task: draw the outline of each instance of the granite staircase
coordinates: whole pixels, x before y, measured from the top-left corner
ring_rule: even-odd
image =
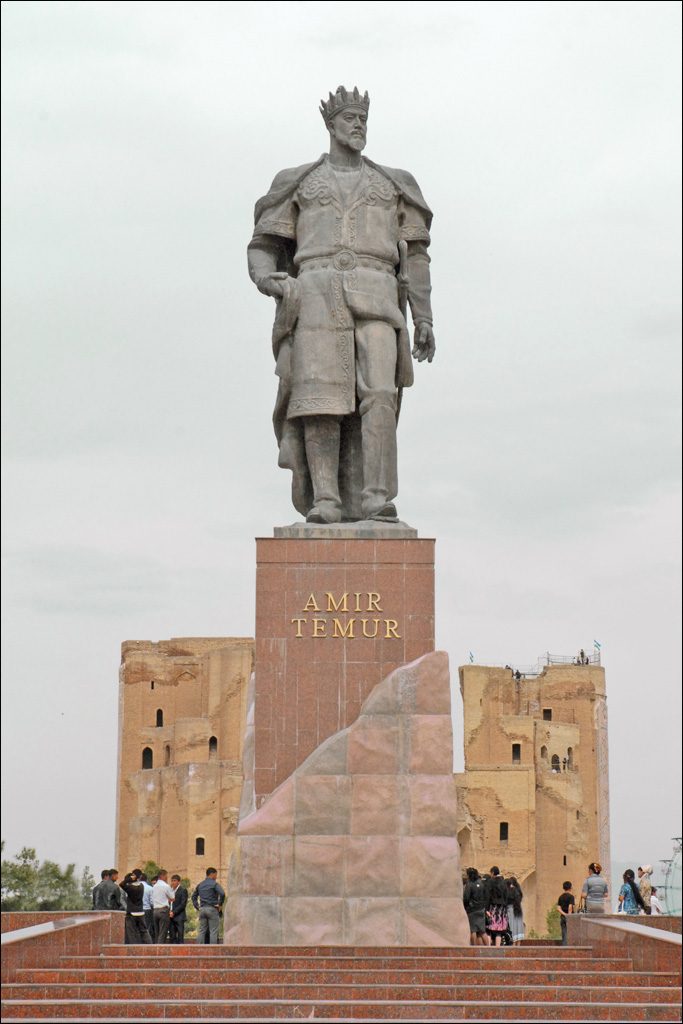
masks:
[[[104,945],[101,956],[61,956],[56,966],[18,970],[12,982],[3,986],[2,1021],[63,1019],[160,1020],[184,1018],[200,1021],[334,1020],[483,1021],[681,1021],[680,975],[674,972],[638,973],[629,958],[595,955],[589,947],[523,946],[511,948],[297,948]]]

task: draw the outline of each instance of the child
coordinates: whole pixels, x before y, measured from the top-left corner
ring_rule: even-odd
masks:
[[[560,921],[563,947],[567,945],[567,916],[574,913],[575,899],[572,893],[572,883],[566,880],[563,884],[563,892],[559,897],[557,903],[557,908],[560,914]]]

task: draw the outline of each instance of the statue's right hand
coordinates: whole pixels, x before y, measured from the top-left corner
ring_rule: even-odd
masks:
[[[284,272],[275,272],[262,276],[257,283],[257,287],[260,292],[266,295],[276,298],[282,297],[284,289],[282,282],[288,278],[288,274]]]

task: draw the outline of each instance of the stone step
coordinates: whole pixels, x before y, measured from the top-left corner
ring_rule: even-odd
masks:
[[[476,961],[469,957],[455,957],[448,959],[442,957],[412,956],[367,959],[362,957],[337,957],[333,959],[310,957],[251,956],[235,957],[227,955],[220,957],[208,955],[195,947],[176,947],[189,952],[170,956],[165,952],[156,950],[141,958],[131,955],[130,960],[145,970],[164,968],[173,970],[179,967],[211,967],[224,969],[238,967],[245,970],[280,969],[354,970],[366,968],[370,962],[377,969],[424,970],[450,970],[465,969],[485,971],[509,970],[511,964],[523,961],[529,970],[581,970],[589,965],[592,971],[609,972],[629,970],[633,966],[629,958],[596,958],[587,963],[584,958],[565,957],[560,960],[552,957],[534,958],[499,957]],[[126,966],[120,956],[103,955],[99,956],[62,956],[59,962],[61,967],[76,968],[100,967],[104,969]],[[155,947],[127,947],[135,950]]]
[[[544,946],[473,947],[469,946],[447,947],[365,947],[331,946],[304,947],[298,946],[234,946],[187,943],[182,945],[161,944],[141,945],[109,944],[102,947],[103,954],[130,957],[154,955],[155,951],[161,950],[170,956],[182,956],[194,951],[210,956],[240,958],[256,956],[299,957],[315,958],[321,960],[356,957],[363,960],[410,957],[449,958],[453,957],[494,958],[512,956],[516,959],[529,957],[535,959],[547,957],[565,959],[592,958],[593,952],[591,946],[564,946],[551,944]]]
[[[38,1000],[7,1000],[2,1003],[2,1021],[34,1019],[137,1019],[141,1020],[194,1019],[209,1021],[264,1021],[273,1019],[346,1020],[384,1020],[511,1021],[552,1020],[575,1021],[681,1021],[680,1009],[669,1004],[653,1003],[630,1003],[623,1001],[593,1003],[576,1001],[557,1003],[506,1000],[492,1002],[463,1000],[436,1002],[425,1001],[361,1000],[346,1001],[297,1000],[239,1000],[198,1002],[194,1000],[161,1001],[139,1000],[107,1000],[92,1002],[81,1000],[42,1001]]]
[[[356,984],[361,986],[371,984],[404,984],[478,986],[491,984],[491,975],[481,971],[444,969],[431,971],[386,969],[322,970],[317,968],[304,970],[274,969],[248,970],[232,966],[228,968],[194,968],[179,964],[170,969],[160,968],[154,972],[154,983],[180,985],[223,984]],[[610,972],[607,979],[604,972],[560,969],[552,971],[545,968],[541,970],[511,969],[495,971],[495,985],[562,985],[568,988],[577,986],[622,985],[629,987],[676,987],[681,983],[675,973],[639,973],[631,971]],[[90,968],[18,969],[14,983],[47,985],[60,984],[121,984],[130,982],[131,970],[118,968],[103,969],[99,966]]]
[[[637,1004],[680,1003],[681,988],[614,986],[610,985],[566,987],[562,985],[548,985],[500,986],[489,982],[478,986],[409,984],[405,985],[309,984],[208,984],[191,986],[153,983],[145,979],[143,985],[145,998],[154,1002],[185,1000],[190,996],[200,1002],[229,1001],[325,1001],[408,1002],[478,1001],[490,1003],[508,1001],[557,1003],[572,1002]],[[130,999],[133,983],[129,977],[125,984],[9,984],[3,987],[3,995],[7,1000],[42,1001],[54,1003],[70,1000],[105,1001]]]

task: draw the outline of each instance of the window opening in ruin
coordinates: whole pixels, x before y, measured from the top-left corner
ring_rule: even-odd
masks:
[[[548,751],[546,746],[545,745],[541,747],[540,755],[541,754],[541,759],[547,759],[548,755]]]
[[[544,708],[542,715],[544,721],[552,721],[552,709],[548,708]]]
[[[163,727],[163,709],[157,709],[156,714],[156,727]]]
[[[216,758],[217,754],[218,742],[216,736],[211,736],[209,740],[209,759],[212,760]]]
[[[512,743],[512,764],[519,764],[521,761],[521,744],[517,743]]]
[[[202,837],[197,837],[195,841],[195,856],[204,856],[205,852],[205,839]]]
[[[170,765],[171,757],[171,747],[167,744],[165,747],[165,766]]]
[[[155,681],[153,680],[151,680],[150,685],[151,690],[154,690],[155,685]]]
[[[572,769],[573,765],[573,748],[569,747],[567,750],[567,767]]]
[[[566,866],[567,864],[567,858],[565,854],[563,857],[563,866]]]
[[[560,759],[558,755],[553,755],[551,759],[551,766],[552,772],[556,773],[560,773]]]
[[[580,818],[580,812],[578,809],[576,812],[576,819],[579,820]]]
[[[142,770],[153,769],[153,750],[149,747],[145,747],[142,752]]]
[[[499,838],[500,842],[507,842],[509,830],[507,822],[500,822],[499,829]]]

